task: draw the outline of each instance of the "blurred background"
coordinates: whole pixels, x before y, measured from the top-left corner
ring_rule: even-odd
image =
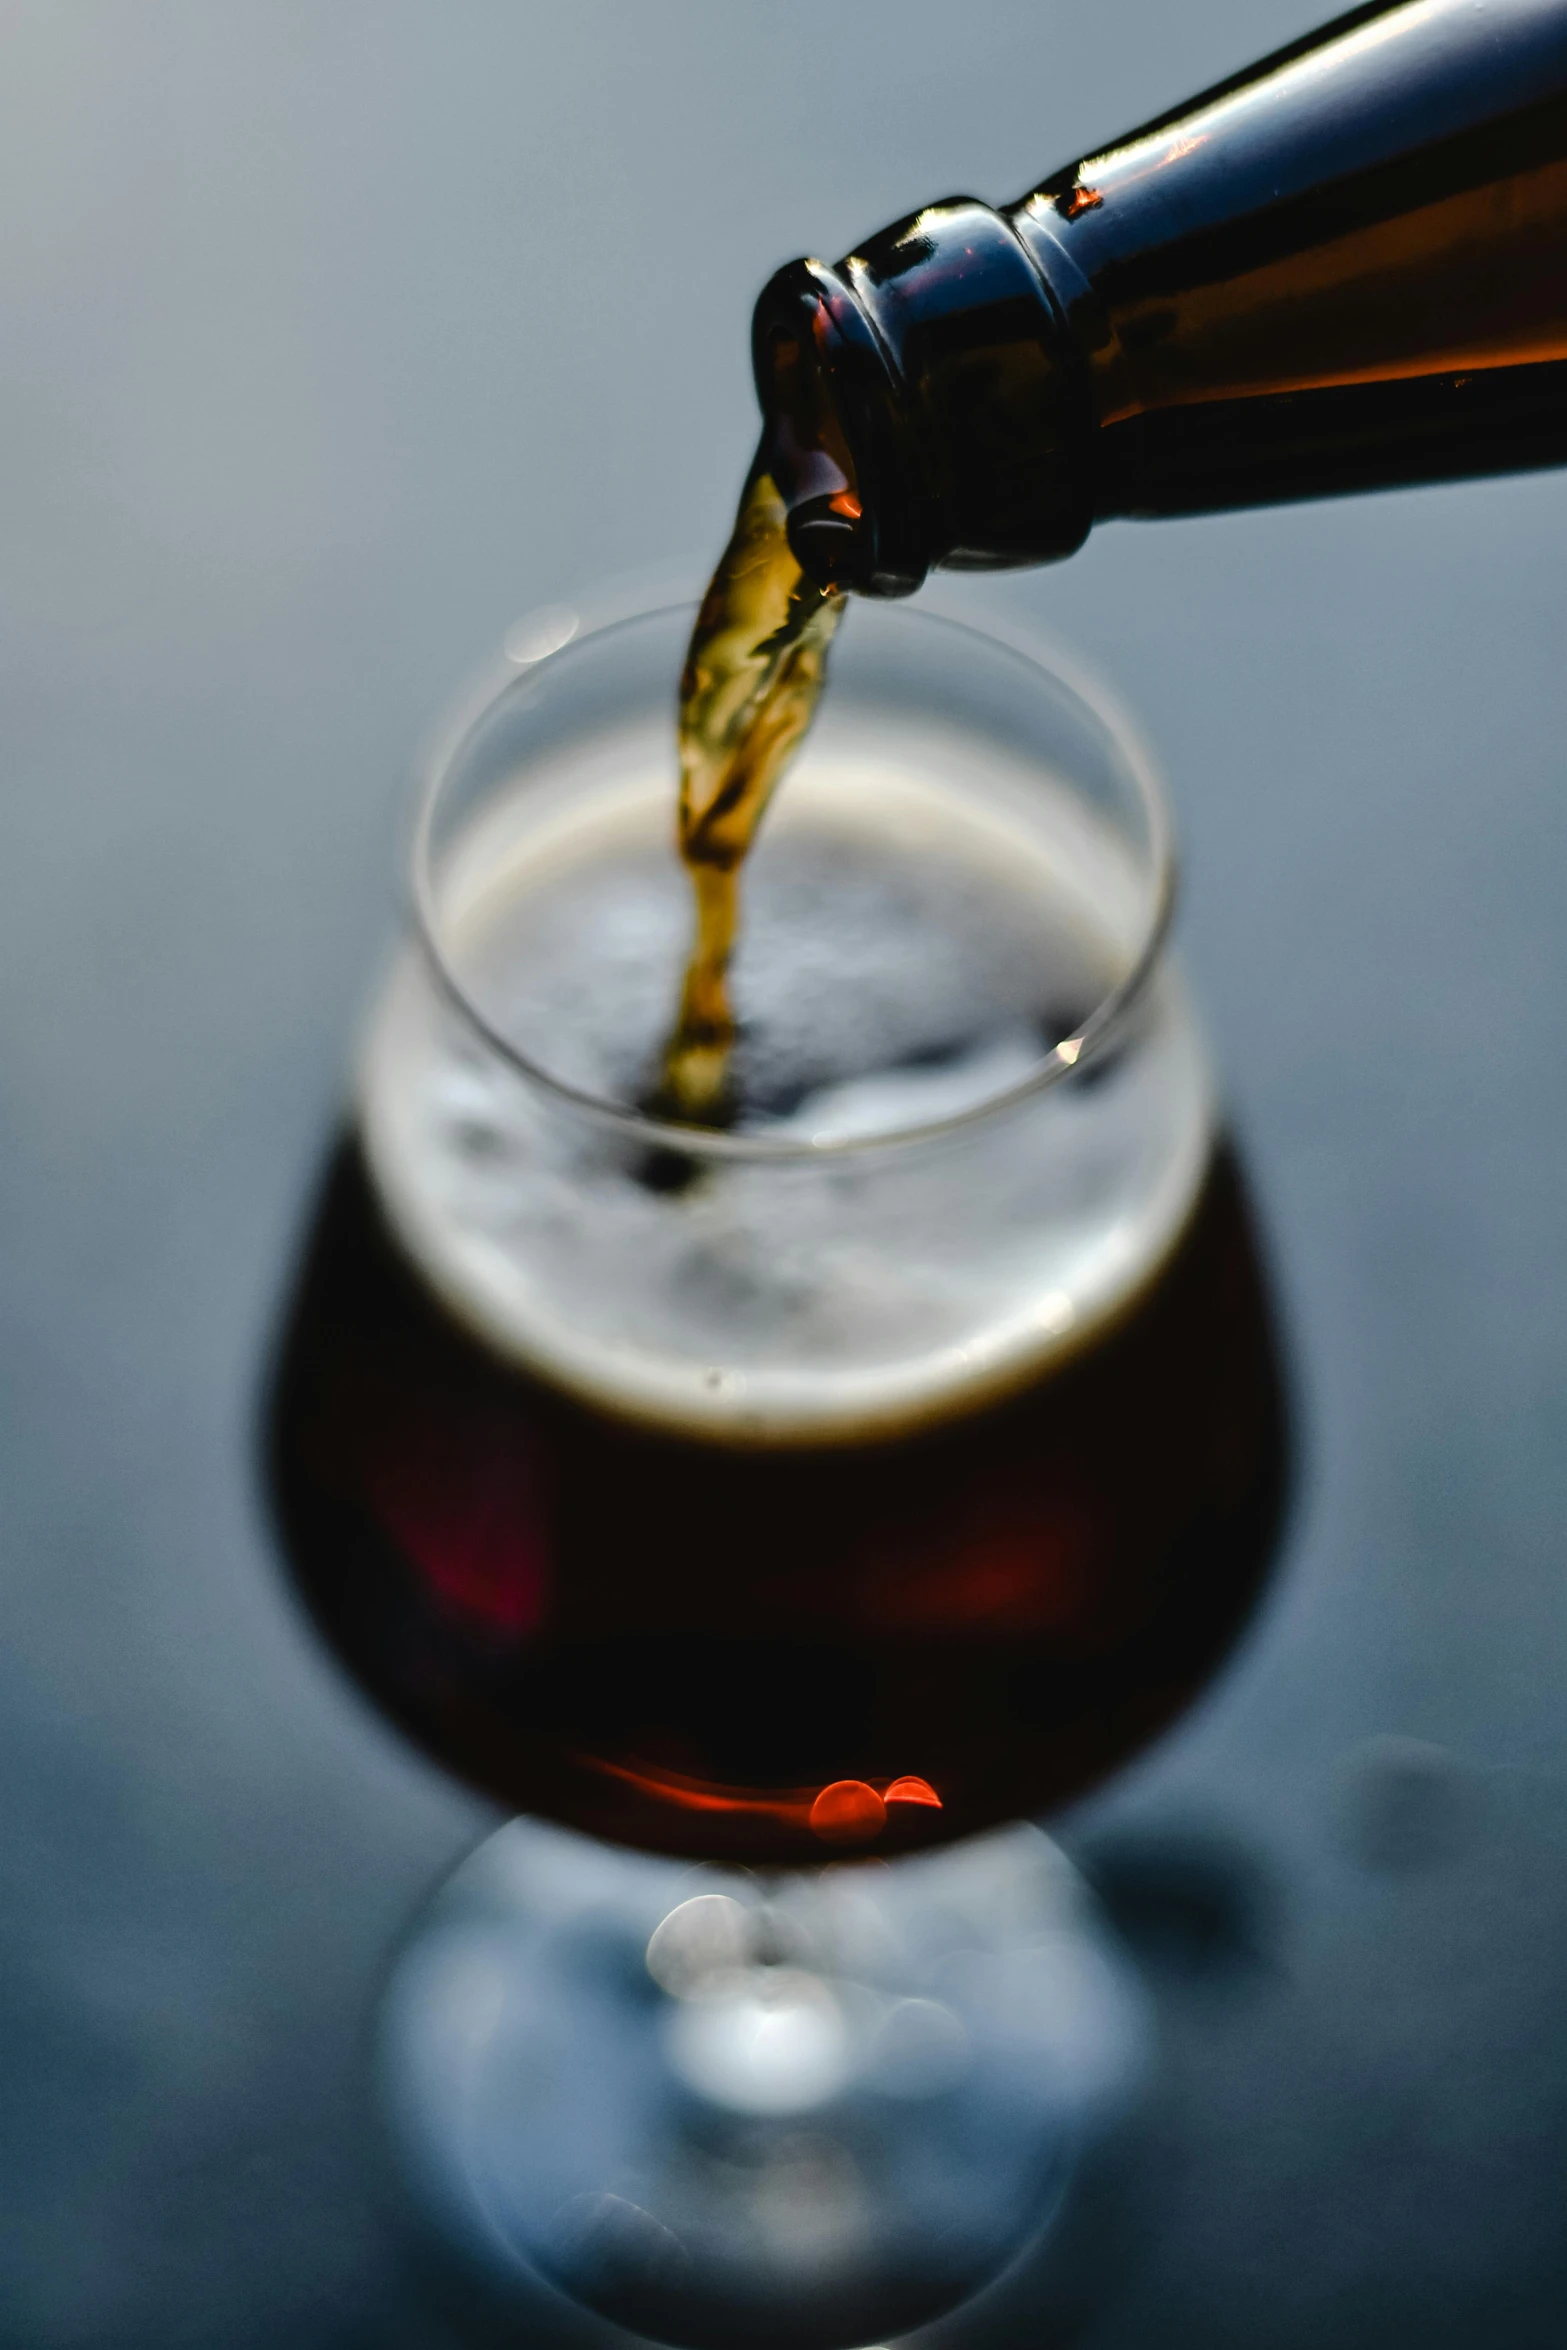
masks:
[[[443,705],[521,613],[650,565],[699,584],[724,535],[755,427],[745,330],[755,289],[794,253],[833,254],[920,201],[962,189],[995,200],[1314,22],[1303,0],[790,0],[3,0],[0,57],[0,2340],[21,2350],[403,2350],[456,2338],[413,2281],[363,2118],[366,2025],[395,1935],[492,1816],[404,1749],[336,1676],[282,1585],[258,1493],[254,1408],[296,1233],[340,1104],[354,1033],[399,913],[398,850],[416,749]],[[1567,478],[1537,477],[1215,522],[1106,527],[1069,567],[972,589],[1076,645],[1140,712],[1169,771],[1187,855],[1184,944],[1259,1193],[1296,1358],[1304,1470],[1284,1575],[1236,1667],[1182,1731],[1063,1831],[1142,1953],[1164,2040],[1144,2222],[1082,2316],[1092,2350],[1559,2344],[1567,2319],[1567,1249],[1567,778]]]

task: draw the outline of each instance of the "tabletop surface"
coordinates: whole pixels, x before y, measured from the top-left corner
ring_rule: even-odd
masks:
[[[1305,27],[1301,0],[964,0],[794,0],[788,11],[709,0],[338,0],[5,0],[0,12],[0,724],[0,1575],[0,2339],[20,2350],[410,2350],[459,2338],[412,2268],[364,2124],[365,2029],[394,1936],[493,1817],[405,1749],[345,1688],[279,1576],[255,1470],[256,1395],[306,1200],[339,1110],[355,1028],[399,917],[398,842],[420,738],[521,612],[652,566],[699,585],[749,452],[746,318],[762,277],[958,187],[1006,201],[1058,163]],[[1567,478],[1534,477],[1214,522],[1107,527],[1070,566],[973,591],[1073,642],[1138,709],[1168,769],[1187,857],[1182,939],[1268,1230],[1300,1399],[1302,1479],[1283,1575],[1237,1665],[1196,1718],[1061,1833],[1100,1878],[1155,1987],[1163,2048],[1137,2225],[1077,2316],[1089,2350],[1557,2345],[1567,2316],[1567,1577],[1567,1256],[1564,1239]]]

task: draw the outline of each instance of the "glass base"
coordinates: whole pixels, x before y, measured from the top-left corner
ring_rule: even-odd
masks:
[[[444,1886],[396,1963],[383,2010],[378,2064],[384,2109],[401,2175],[439,2239],[489,2292],[534,2309],[558,2293],[619,2329],[700,2350],[752,2343],[784,2350],[844,2350],[911,2330],[958,2306],[1058,2227],[1087,2152],[1123,2118],[1146,2069],[1151,2027],[1139,1985],[1069,1863],[1039,1830],[1020,1825],[920,1858],[769,1877],[652,1859],[519,1819],[484,1843]]]

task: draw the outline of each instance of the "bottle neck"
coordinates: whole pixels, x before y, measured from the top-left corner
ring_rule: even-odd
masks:
[[[1001,213],[964,198],[926,208],[836,265],[796,262],[771,282],[758,308],[754,354],[770,449],[806,569],[876,593],[908,592],[934,563],[973,568],[1048,561],[1075,550],[1095,518],[1187,513],[1567,461],[1567,0],[1388,0],[1355,12],[1062,172]],[[834,440],[833,479],[811,473],[827,438]]]
[[[765,457],[789,508],[791,540],[804,569],[822,581],[889,596],[913,591],[933,565],[988,567],[1058,560],[1081,545],[1093,518],[1091,451],[1095,428],[1089,373],[1079,341],[1047,276],[1006,218],[970,198],[936,204],[882,232],[834,269],[813,260],[791,263],[763,290],[753,326],[754,364],[766,422]]]

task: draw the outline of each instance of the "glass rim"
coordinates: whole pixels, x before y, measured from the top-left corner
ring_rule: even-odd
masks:
[[[496,1054],[529,1084],[569,1109],[650,1152],[671,1152],[696,1161],[786,1164],[823,1163],[941,1141],[1019,1106],[1088,1067],[1114,1044],[1147,990],[1169,937],[1179,891],[1173,823],[1159,768],[1139,729],[1114,694],[1046,634],[990,613],[979,624],[942,608],[944,599],[927,586],[918,611],[898,603],[900,618],[1006,653],[1068,692],[1105,731],[1124,760],[1147,820],[1152,871],[1151,905],[1128,969],[1071,1034],[1044,1052],[1029,1071],[961,1110],[905,1126],[845,1137],[732,1132],[660,1117],[571,1084],[506,1038],[472,996],[444,950],[431,854],[435,820],[458,760],[475,729],[507,691],[563,654],[677,615],[694,621],[698,601],[681,596],[587,616],[573,604],[537,607],[507,631],[505,658],[489,667],[463,698],[423,765],[411,843],[410,884],[415,941],[441,993]]]

